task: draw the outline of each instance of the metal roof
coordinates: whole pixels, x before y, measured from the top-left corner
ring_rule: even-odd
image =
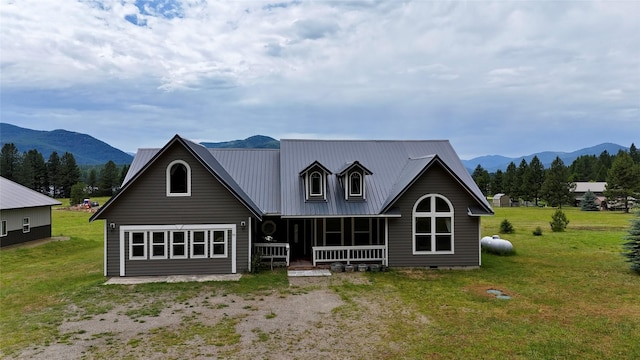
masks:
[[[440,161],[460,182],[488,213],[492,212],[491,208],[484,196],[473,180],[448,141],[444,140],[395,141],[381,140],[335,140],[281,140],[281,165],[280,169],[281,187],[281,202],[282,216],[374,215],[379,215],[392,207],[395,201],[427,166],[435,160]],[[372,175],[365,176],[366,201],[346,201],[342,189],[335,176],[328,176],[326,201],[305,201],[305,197],[303,180],[298,176],[300,170],[315,162],[319,162],[334,172],[344,168],[344,163],[356,160],[370,169]]]
[[[571,191],[576,192],[585,192],[590,191],[596,193],[601,193],[605,191],[606,189],[607,182],[575,182],[576,187]]]
[[[25,208],[60,205],[60,202],[48,196],[28,188],[3,177],[0,177],[0,210],[5,210]]]

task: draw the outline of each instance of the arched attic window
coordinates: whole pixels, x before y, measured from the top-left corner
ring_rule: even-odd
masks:
[[[453,229],[454,213],[453,206],[447,198],[441,195],[435,194],[429,194],[422,197],[415,203],[413,213],[413,254],[454,254],[454,233]]]
[[[323,196],[324,194],[323,178],[322,174],[318,171],[313,171],[309,176],[309,184],[310,188],[309,189],[309,195],[312,196]]]
[[[191,196],[191,170],[189,165],[184,161],[180,160],[176,160],[167,165],[166,176],[166,196]]]
[[[362,175],[358,172],[352,172],[349,176],[349,196],[352,196],[359,197],[363,196],[363,182]]]

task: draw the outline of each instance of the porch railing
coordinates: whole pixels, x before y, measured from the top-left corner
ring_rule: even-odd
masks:
[[[313,266],[316,266],[318,262],[329,262],[346,261],[347,265],[354,261],[380,261],[386,266],[386,249],[385,245],[368,245],[366,246],[331,246],[313,247]]]
[[[290,258],[289,243],[254,243],[254,248],[255,254],[257,254],[263,259],[270,260],[273,265],[274,259],[280,259],[286,261],[286,265],[289,266]]]

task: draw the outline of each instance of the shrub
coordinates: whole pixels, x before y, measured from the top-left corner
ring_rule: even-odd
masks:
[[[70,194],[70,205],[73,206],[82,203],[85,198],[88,197],[87,187],[86,184],[82,183],[83,182],[78,182],[71,187]]]
[[[533,235],[536,236],[542,236],[542,229],[539,225],[533,232]]]
[[[552,221],[550,222],[551,230],[554,232],[563,232],[566,228],[569,223],[569,221],[566,216],[562,210],[558,209],[552,216]]]
[[[514,229],[512,224],[506,219],[504,219],[501,223],[499,232],[503,234],[509,234],[514,233]]]
[[[580,202],[580,206],[582,211],[598,211],[599,207],[596,203],[596,199],[597,199],[594,193],[589,190],[584,194],[584,195],[581,201]]]
[[[627,262],[631,263],[631,270],[639,274],[640,274],[640,211],[637,211],[635,219],[633,219],[627,235],[624,239],[627,241],[623,245],[623,256],[627,257]]]

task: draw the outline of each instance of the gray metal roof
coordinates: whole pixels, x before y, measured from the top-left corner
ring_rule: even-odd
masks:
[[[421,173],[435,162],[442,164],[478,202],[472,212],[476,214],[493,214],[490,206],[447,140],[433,140],[415,141],[281,140],[280,150],[266,149],[208,149],[176,135],[176,139],[184,144],[235,194],[256,213],[278,215],[289,217],[303,217],[397,215],[392,208],[395,202]],[[345,200],[343,187],[335,173],[339,173],[353,163],[365,167],[369,174],[365,176],[366,200]],[[328,170],[327,185],[327,201],[305,201],[304,183],[300,173],[313,164],[320,164]],[[139,149],[123,182],[123,188],[156,157],[162,149]]]
[[[265,214],[280,214],[280,175],[279,171],[280,163],[280,151],[275,149],[208,149],[211,153],[221,164],[247,194]]]
[[[60,205],[62,203],[54,199],[3,177],[0,177],[0,210],[4,210],[26,208],[47,206]]]
[[[447,140],[403,141],[357,141],[339,140],[335,141],[323,140],[281,140],[281,202],[282,216],[320,216],[343,215],[380,215],[391,208],[394,202],[426,167],[435,160],[442,162],[487,212],[491,213],[490,206]],[[332,171],[344,168],[344,164],[356,160],[365,165],[373,174],[365,177],[366,201],[348,201],[344,199],[342,188],[338,183],[336,176],[327,176],[327,201],[305,201],[304,185],[301,178],[297,175],[311,163],[318,161]]]

